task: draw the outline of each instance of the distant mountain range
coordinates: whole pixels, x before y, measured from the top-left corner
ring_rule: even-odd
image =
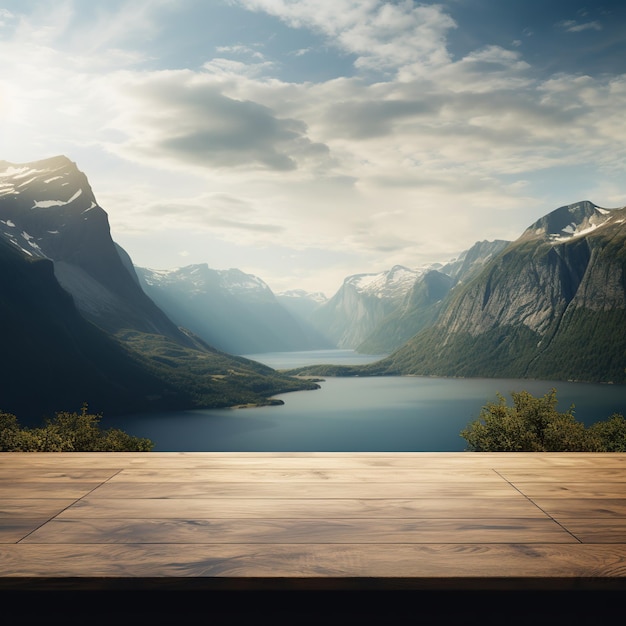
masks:
[[[0,410],[17,413],[21,421],[62,410],[76,410],[86,401],[92,410],[113,414],[170,409],[268,403],[276,393],[318,386],[293,375],[410,375],[506,377],[626,383],[626,208],[605,209],[585,201],[559,207],[530,226],[514,241],[480,241],[451,261],[414,268],[398,265],[379,273],[349,275],[333,297],[297,290],[276,294],[260,278],[236,269],[216,270],[202,264],[173,269],[136,268],[130,255],[112,239],[106,212],[97,202],[85,175],[65,156],[17,165],[0,161],[0,323],[3,330],[3,374],[0,380]],[[365,367],[321,366],[282,373],[237,355],[335,347],[384,356]]]
[[[444,299],[453,286],[467,280],[483,267],[485,263],[506,246],[509,242],[497,240],[493,242],[484,241],[476,243],[472,248],[446,264],[434,263],[415,270],[399,265],[377,274],[359,274],[347,277],[338,291],[331,299],[323,303],[312,312],[311,321],[320,331],[324,330],[339,348],[352,348],[361,353],[382,354],[390,353],[435,319]]]
[[[66,157],[58,157],[25,164],[0,163],[0,324],[4,332],[2,356],[3,368],[0,384],[0,410],[16,413],[23,423],[62,410],[78,410],[86,401],[92,410],[111,414],[155,410],[268,403],[271,396],[284,391],[313,388],[317,385],[289,377],[259,363],[230,355],[212,346],[203,339],[172,321],[142,289],[129,256],[111,238],[107,215],[97,203],[85,175]]]
[[[334,347],[332,341],[315,329],[299,311],[293,313],[283,303],[287,297],[279,299],[261,279],[237,269],[221,270],[210,269],[205,263],[171,270],[157,270],[139,267],[135,268],[143,289],[166,314],[180,326],[187,328],[218,349],[234,354],[250,354],[279,351],[315,350]],[[301,302],[310,301],[305,293],[296,299]]]
[[[451,288],[421,328],[388,356],[368,366],[340,368],[332,367],[301,368],[298,372],[321,375],[410,375],[552,379],[625,384],[626,380],[626,208],[603,209],[587,200],[557,208],[527,228],[518,239],[506,245]],[[408,304],[403,316],[418,316],[429,308],[418,302],[416,307]],[[397,315],[385,321],[391,329],[402,323]]]
[[[533,224],[491,261],[474,279],[454,290],[434,323],[413,337],[383,364],[378,371],[454,376],[512,377],[626,383],[626,208],[606,210],[586,200],[558,208]]]

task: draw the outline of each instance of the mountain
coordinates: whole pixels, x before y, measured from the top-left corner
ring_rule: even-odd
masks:
[[[287,309],[296,318],[309,323],[314,311],[327,302],[328,298],[321,292],[308,292],[302,289],[295,289],[277,293],[276,297],[279,303]]]
[[[586,200],[558,208],[528,227],[517,240],[511,243],[485,265],[474,278],[452,291],[435,322],[418,333],[394,353],[371,368],[370,372],[424,375],[505,377],[626,383],[626,208],[604,209]]]
[[[0,410],[17,413],[22,421],[47,414],[52,417],[54,410],[79,409],[85,400],[101,410],[110,410],[113,404],[123,404],[131,412],[150,405],[150,398],[158,399],[159,406],[168,395],[173,401],[176,391],[135,360],[118,342],[85,319],[77,309],[72,298],[60,285],[54,274],[53,263],[39,256],[28,258],[5,239],[0,238],[0,318],[3,331],[2,376],[0,383]]]
[[[435,321],[450,291],[462,283],[469,280],[484,267],[486,263],[502,250],[509,242],[502,240],[476,242],[470,249],[463,252],[455,259],[443,265],[435,265],[418,275],[413,285],[400,305],[383,318],[379,323],[356,348],[357,352],[369,354],[389,354],[398,348],[421,330]]]
[[[259,278],[236,269],[220,270],[211,269],[204,263],[171,270],[157,270],[139,267],[135,268],[144,291],[176,323],[187,328],[207,342],[221,350],[234,354],[250,354],[279,351],[311,350],[332,347],[331,341],[326,339],[305,320],[294,316],[277,298],[268,286]]]
[[[459,255],[458,258],[452,260],[441,267],[440,271],[453,279],[455,285],[468,280],[482,269],[490,260],[507,246],[511,242],[504,240],[498,240],[490,241],[484,240],[477,242],[470,248]]]
[[[21,165],[0,161],[0,326],[4,331],[2,356],[4,365],[0,388],[0,409],[16,413],[22,422],[61,410],[78,410],[86,401],[92,410],[113,414],[155,410],[267,403],[273,394],[315,386],[281,374],[261,364],[224,353],[172,322],[141,289],[129,256],[112,241],[106,213],[97,203],[85,175],[68,158],[61,156]]]
[[[401,304],[384,317],[379,322],[356,348],[357,352],[365,354],[389,354],[402,345],[423,328],[433,323],[437,316],[446,297],[454,285],[453,279],[441,271],[431,270],[418,277]]]
[[[397,264],[389,270],[378,273],[365,273],[348,276],[334,296],[313,311],[311,315],[311,322],[320,332],[324,332],[335,344],[339,348],[355,348],[362,343],[384,318],[401,304],[417,279],[427,268],[414,270]]]
[[[16,165],[0,161],[0,199],[2,206],[0,234],[30,258],[47,258],[54,261],[54,273],[61,286],[72,295],[77,307],[85,317],[108,332],[114,333],[126,329],[130,329],[163,335],[192,347],[194,343],[138,288],[136,279],[125,265],[121,255],[127,254],[115,245],[111,237],[107,214],[97,203],[86,176],[67,157],[60,156],[36,162]]]

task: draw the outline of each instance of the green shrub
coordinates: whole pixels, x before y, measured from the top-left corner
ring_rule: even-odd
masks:
[[[155,445],[148,439],[134,437],[118,429],[101,429],[99,425],[102,415],[89,413],[87,405],[83,405],[81,412],[57,412],[55,418],[47,420],[44,426],[32,428],[21,428],[16,416],[9,413],[0,412],[0,452],[18,451],[23,452],[106,452],[115,451],[150,452]]]
[[[626,419],[617,413],[606,421],[596,423],[587,428],[573,416],[573,405],[567,412],[559,412],[556,407],[558,402],[555,388],[551,390],[541,398],[536,398],[526,391],[512,392],[513,406],[508,406],[505,398],[498,393],[498,402],[489,402],[482,409],[478,419],[469,424],[460,434],[468,443],[468,449],[474,451],[517,451],[521,452],[558,451],[626,452]]]
[[[608,420],[595,423],[589,429],[591,437],[596,441],[600,451],[615,452],[622,452],[626,451],[626,419],[620,414],[615,413]]]

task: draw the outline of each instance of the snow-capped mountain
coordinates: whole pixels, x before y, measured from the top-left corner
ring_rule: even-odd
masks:
[[[549,379],[625,383],[626,376],[626,208],[604,209],[586,200],[557,208],[534,223],[490,261],[474,279],[454,289],[435,322],[404,344],[384,367],[396,373],[455,376],[472,376]]]
[[[356,349],[360,352],[374,354],[387,354],[398,348],[415,334],[435,320],[445,300],[450,292],[479,273],[486,265],[511,242],[502,240],[476,242],[470,249],[463,252],[456,258],[444,264],[433,264],[419,275],[399,306],[386,316]]]
[[[261,279],[238,269],[218,270],[209,268],[207,264],[197,264],[170,270],[159,270],[136,267],[136,272],[144,290],[170,318],[221,350],[234,354],[252,354],[265,352],[329,348],[333,345],[303,319],[299,319],[281,304],[267,284]]]
[[[541,218],[525,230],[520,239],[542,239],[554,244],[562,243],[577,237],[588,235],[608,221],[614,219],[615,215],[612,210],[599,207],[589,201],[582,201],[577,203],[560,207]]]
[[[0,379],[0,407],[34,423],[56,411],[77,410],[87,401],[91,410],[109,414],[178,409],[273,403],[272,396],[286,391],[314,388],[315,384],[279,374],[265,365],[218,351],[186,329],[179,328],[142,290],[129,255],[112,241],[106,212],[98,205],[85,175],[66,157],[57,157],[25,164],[0,163],[0,326],[3,330],[2,355],[6,366]]]
[[[78,308],[88,319],[108,332],[130,329],[161,334],[189,345],[193,343],[138,287],[135,277],[130,273],[111,237],[107,214],[98,204],[85,174],[78,170],[76,164],[62,155],[36,162],[20,164],[0,162],[0,236],[29,258],[46,258],[53,261],[55,275],[62,287],[72,295]]]
[[[194,264],[185,267],[162,270],[143,268],[138,268],[147,287],[163,289],[184,286],[186,292],[190,295],[204,294],[208,289],[216,288],[231,295],[260,300],[270,300],[274,297],[271,289],[262,279],[234,268],[226,270],[218,270],[210,269],[207,264]]]
[[[67,255],[67,247],[80,243],[76,236],[75,216],[79,215],[81,221],[90,223],[103,219],[102,211],[98,206],[85,177],[76,169],[74,164],[62,156],[32,163],[14,164],[0,160],[0,197],[3,201],[2,217],[0,221],[0,232],[4,238],[29,257],[48,258]]]
[[[277,293],[276,296],[284,299],[298,300],[306,300],[318,305],[327,301],[327,297],[321,292],[308,292],[302,289],[293,289]]]
[[[430,266],[414,269],[397,265],[388,270],[377,273],[367,273],[348,276],[336,294],[312,312],[311,320],[315,327],[333,340],[339,348],[357,348],[385,317],[399,306],[420,275],[429,270]]]
[[[373,297],[382,300],[401,300],[413,286],[417,278],[429,269],[436,268],[440,264],[434,264],[415,269],[411,269],[401,265],[395,265],[391,269],[376,273],[357,274],[347,277],[344,281],[343,286],[348,286],[364,296]]]
[[[328,298],[321,292],[308,292],[302,289],[294,289],[277,293],[276,297],[279,302],[298,319],[300,319],[309,324],[314,311],[328,301]]]

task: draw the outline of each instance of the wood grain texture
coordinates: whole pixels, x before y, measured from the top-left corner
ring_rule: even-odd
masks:
[[[578,543],[577,539],[555,522],[549,519],[442,519],[281,519],[141,519],[127,520],[97,518],[88,520],[60,519],[51,521],[28,535],[22,542],[27,543],[175,543],[187,544],[226,543],[270,543],[337,544],[348,543],[371,544],[417,543]]]
[[[59,514],[60,518],[151,518],[162,519],[187,517],[191,519],[202,518],[309,518],[313,519],[374,517],[381,518],[500,518],[504,517],[529,518],[545,515],[542,510],[521,495],[516,498],[499,498],[496,503],[493,498],[425,498],[421,499],[367,498],[251,498],[245,499],[221,498],[104,498],[90,497],[79,500],[72,506]]]
[[[388,577],[399,579],[425,578],[436,579],[440,577],[457,579],[554,577],[571,580],[572,588],[584,586],[585,579],[606,577],[621,578],[626,577],[626,549],[623,545],[571,544],[391,544],[375,550],[364,544],[331,545],[327,544],[167,544],[26,544],[0,545],[0,561],[7,576],[74,577],[183,577],[285,578]]]
[[[317,588],[420,589],[553,588],[575,590],[602,587],[626,591],[626,454],[559,453],[0,453],[0,590],[38,584],[51,588],[64,584],[109,585],[116,580],[146,585],[192,585],[202,588]]]

